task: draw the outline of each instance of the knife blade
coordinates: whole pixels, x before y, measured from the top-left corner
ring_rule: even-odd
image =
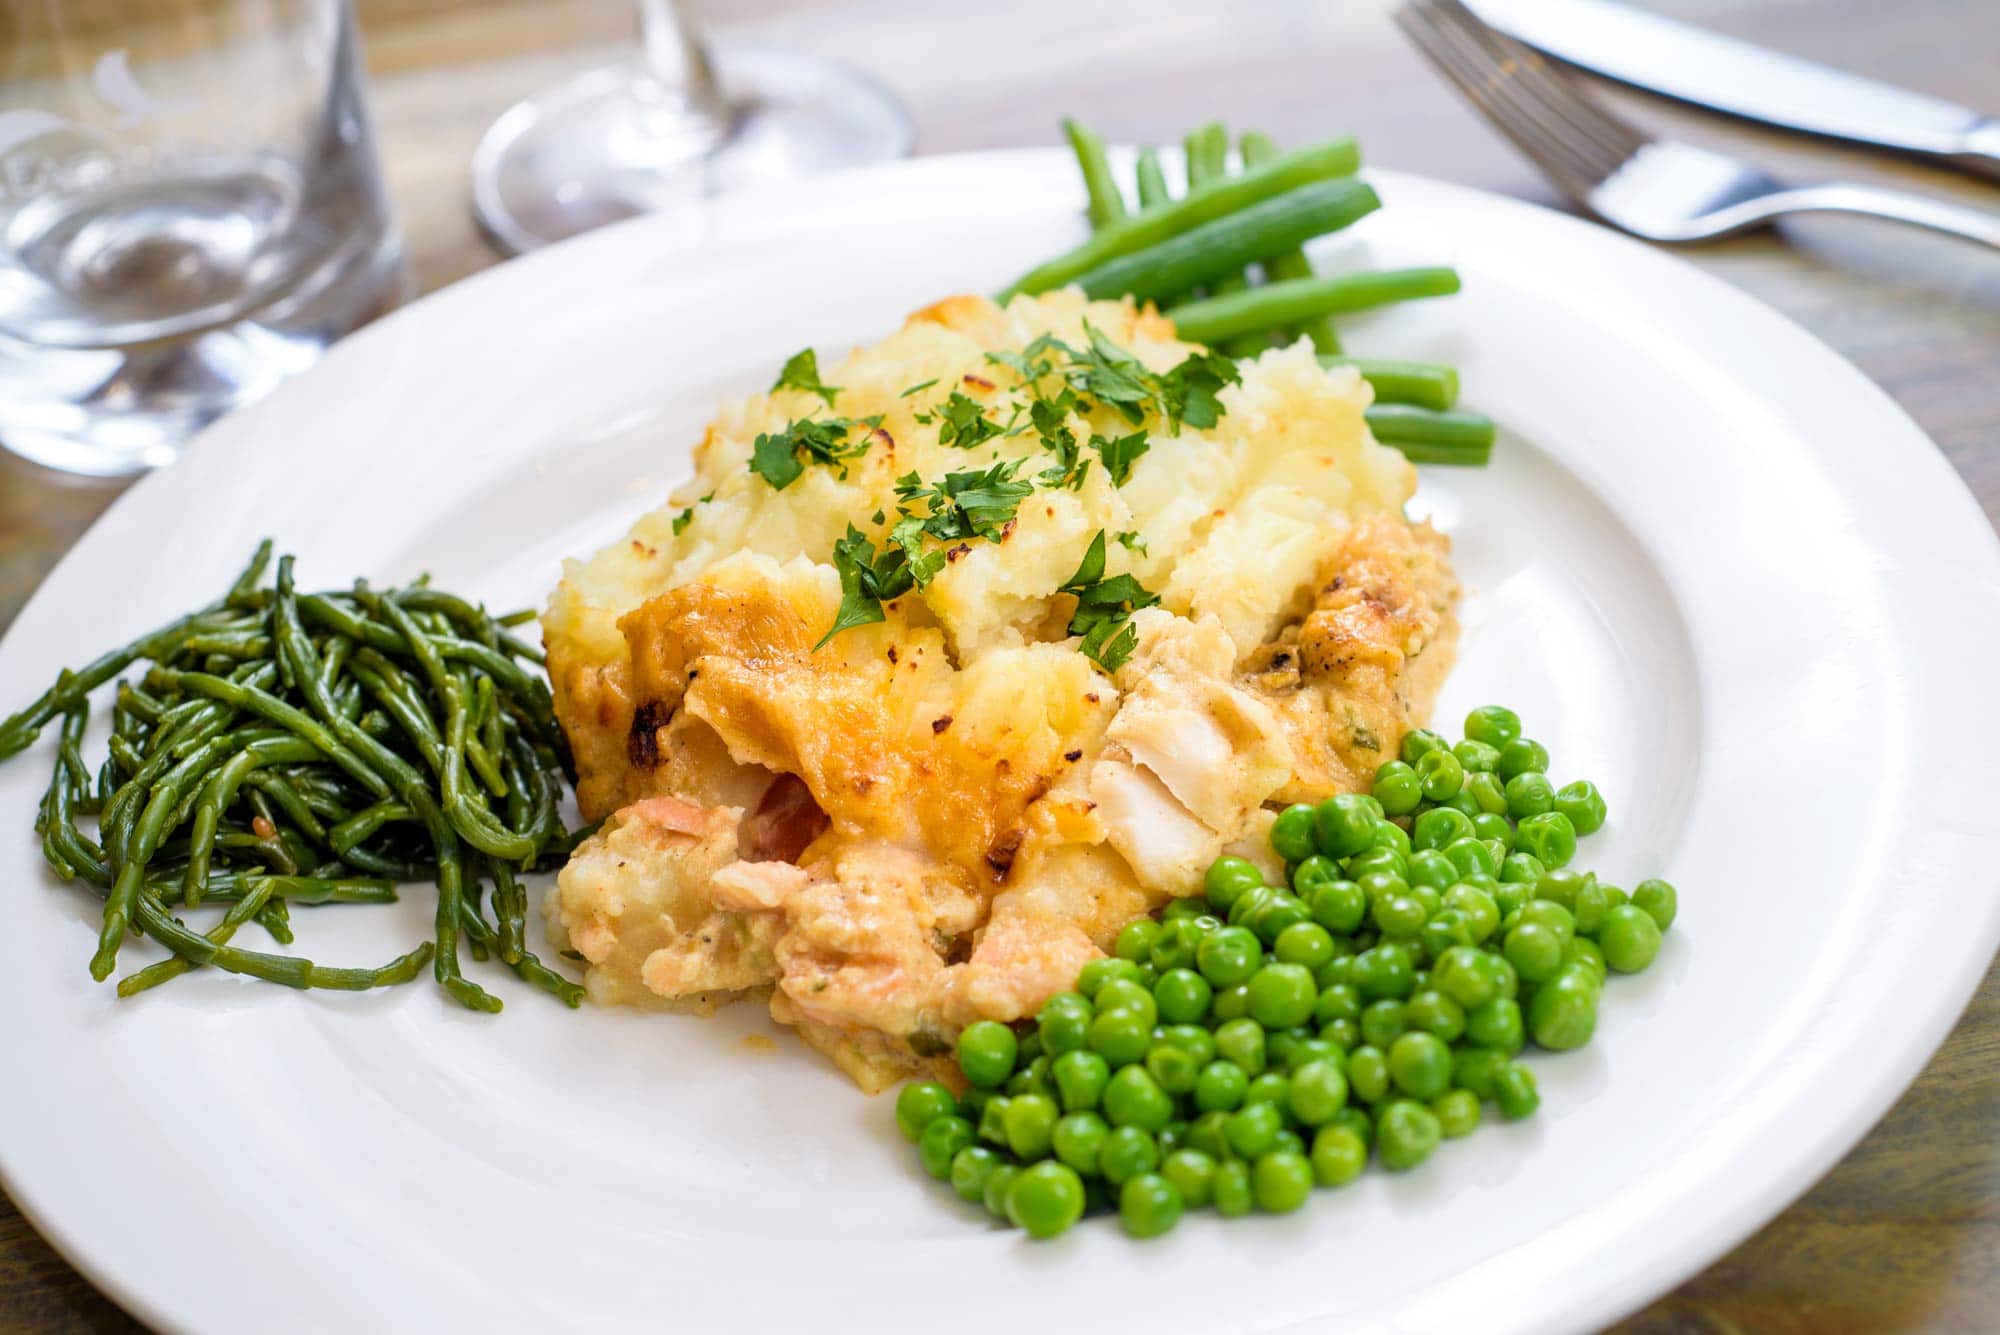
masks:
[[[1608,0],[1466,0],[1483,20],[1518,40],[1580,68],[1652,92],[1749,120],[1918,156],[1981,175],[2000,178],[2000,119],[1939,99],[1765,49]]]

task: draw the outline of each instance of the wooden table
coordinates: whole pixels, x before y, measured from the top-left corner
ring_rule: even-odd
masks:
[[[1400,43],[1380,2],[1163,4],[1159,0],[1053,1],[967,7],[901,0],[806,4],[790,0],[697,0],[692,9],[716,34],[772,40],[840,56],[879,74],[908,100],[926,153],[1053,141],[1057,115],[1074,111],[1117,140],[1172,141],[1193,121],[1213,116],[1295,140],[1343,127],[1359,134],[1372,160],[1553,205],[1553,192]],[[1994,971],[1924,1075],[1852,1154],[1794,1206],[1715,1265],[1623,1324],[1625,1332],[1959,1331],[2000,1326],[2000,970]],[[1872,223],[1824,220],[1685,252],[1689,258],[1803,323],[1885,387],[1936,440],[1992,518],[2000,514],[2000,260],[1964,246]],[[428,292],[497,262],[467,214],[467,161],[481,129],[515,97],[624,49],[632,14],[625,0],[360,0],[379,142],[407,237],[415,288]],[[1809,56],[1975,105],[2000,90],[2000,8],[1986,0],[1806,0],[1748,8],[1723,0],[1654,0],[1654,7]],[[72,481],[0,461],[0,627],[119,488]],[[0,1333],[136,1329],[0,1201]],[[1627,102],[1636,116],[1749,152],[1794,177],[1836,173],[1886,180],[2000,209],[2000,189],[1849,152],[1728,127],[1653,103]]]

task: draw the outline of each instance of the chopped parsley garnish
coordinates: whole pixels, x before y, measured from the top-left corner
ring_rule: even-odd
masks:
[[[1033,483],[1014,479],[1022,460],[1001,461],[988,469],[948,473],[938,486],[926,486],[913,472],[897,480],[896,489],[905,518],[919,518],[923,532],[945,542],[977,537],[999,542],[1006,524],[1014,518],[1021,502],[1033,491]]]
[[[915,584],[903,550],[885,549],[879,558],[873,543],[850,523],[845,537],[835,542],[833,560],[841,584],[842,598],[834,623],[815,645],[815,651],[842,631],[855,626],[881,622],[886,618],[881,604],[907,593]]]
[[[906,388],[899,394],[899,398],[907,398],[935,385],[940,382],[934,378]]]
[[[1069,634],[1083,636],[1079,649],[1107,672],[1113,672],[1128,659],[1136,646],[1136,631],[1129,622],[1132,614],[1138,609],[1158,604],[1158,597],[1143,587],[1134,576],[1128,573],[1105,579],[1106,535],[1099,529],[1076,572],[1059,590],[1077,597],[1077,607],[1067,628]]]
[[[1036,399],[1030,407],[1030,421],[1043,447],[1055,456],[1055,464],[1037,475],[1037,480],[1052,488],[1080,489],[1088,471],[1089,461],[1083,458],[1077,437],[1067,424],[1069,415],[1077,403],[1075,393],[1065,387],[1057,396]]]
[[[1142,555],[1148,554],[1148,546],[1141,534],[1135,530],[1118,532],[1113,539],[1129,551]]]
[[[1144,430],[1113,438],[1094,434],[1090,444],[1099,454],[1115,485],[1122,486],[1128,481],[1134,463],[1149,450],[1149,440]]]
[[[791,422],[782,433],[758,435],[753,443],[750,470],[762,477],[776,490],[782,490],[802,475],[806,461],[837,467],[841,478],[847,478],[846,461],[867,453],[870,434],[880,425],[880,416],[855,420],[839,418],[803,419]],[[856,427],[864,428],[857,436],[853,434]]]
[[[710,492],[677,514],[671,522],[672,532],[675,536],[679,536],[692,521],[696,505],[705,504],[713,500],[715,493]]]
[[[829,410],[833,408],[840,387],[826,385],[820,380],[815,350],[808,348],[793,355],[785,364],[780,375],[771,388],[773,392],[785,388],[792,388],[817,395],[823,399]]]
[[[1183,422],[1198,429],[1212,428],[1223,414],[1218,395],[1223,386],[1240,382],[1240,374],[1235,360],[1214,352],[1202,351],[1191,355],[1160,378],[1160,391],[1164,412],[1170,422]]]
[[[1003,428],[985,416],[983,406],[955,388],[943,404],[931,413],[919,415],[914,419],[921,423],[937,422],[939,444],[965,449],[972,448],[1002,433]]]

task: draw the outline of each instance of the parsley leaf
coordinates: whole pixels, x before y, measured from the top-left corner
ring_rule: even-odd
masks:
[[[974,447],[1000,434],[1002,428],[984,415],[982,405],[954,388],[942,406],[934,412],[939,421],[938,436],[940,444],[965,449]]]
[[[1159,385],[1163,409],[1170,422],[1186,424],[1201,429],[1212,428],[1223,414],[1218,395],[1223,386],[1240,382],[1240,374],[1235,360],[1214,352],[1202,351],[1191,355],[1160,378]]]
[[[1145,411],[1155,401],[1154,377],[1134,355],[1113,343],[1100,331],[1086,322],[1084,327],[1090,338],[1090,348],[1086,351],[1066,347],[1072,362],[1069,378],[1072,386],[1115,409],[1136,425],[1143,420]]]
[[[871,434],[882,419],[875,417],[856,422],[840,418],[795,420],[777,435],[761,433],[754,440],[750,470],[762,477],[776,490],[784,490],[805,471],[799,456],[803,454],[807,461],[838,467],[841,478],[847,478],[846,461],[867,453]],[[856,425],[867,428],[856,440],[849,437]]]
[[[1067,628],[1069,634],[1083,636],[1079,649],[1107,672],[1114,671],[1128,659],[1136,647],[1136,630],[1130,623],[1132,612],[1160,601],[1129,573],[1105,579],[1106,534],[1099,529],[1076,572],[1059,590],[1076,596],[1077,607]]]
[[[814,646],[815,651],[842,631],[855,626],[881,622],[886,618],[881,604],[907,593],[915,583],[902,550],[885,550],[879,559],[873,543],[850,523],[845,536],[834,544],[833,561],[841,583],[842,599],[833,624]]]
[[[1081,488],[1090,464],[1081,458],[1081,449],[1074,433],[1067,424],[1069,414],[1076,404],[1075,392],[1065,388],[1055,397],[1035,399],[1030,409],[1031,423],[1043,447],[1056,456],[1055,464],[1037,475],[1037,480],[1050,487]]]
[[[825,385],[820,379],[815,350],[808,348],[793,355],[785,364],[780,375],[771,387],[772,392],[785,388],[792,388],[817,395],[823,399],[830,411],[834,405],[835,399],[841,387]]]
[[[945,542],[977,537],[999,542],[1006,524],[1014,518],[1020,503],[1033,491],[1033,483],[1014,478],[1023,461],[1015,460],[1000,462],[987,469],[949,473],[938,486],[925,486],[913,472],[897,480],[897,494],[905,504],[904,515],[919,519],[922,532]]]
[[[672,532],[675,536],[681,535],[691,522],[693,517],[696,505],[705,504],[713,500],[715,493],[710,492],[677,514],[671,522]]]
[[[1113,539],[1129,551],[1142,555],[1148,554],[1148,545],[1140,533],[1135,530],[1118,532]]]
[[[899,398],[907,398],[939,383],[938,379],[934,378],[909,387],[899,394]]]
[[[1150,446],[1146,432],[1142,430],[1121,437],[1113,438],[1093,434],[1090,444],[1101,456],[1105,467],[1115,485],[1124,486],[1136,461],[1146,453]]]

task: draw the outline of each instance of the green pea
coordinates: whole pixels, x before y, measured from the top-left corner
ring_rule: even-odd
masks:
[[[1003,1162],[1000,1155],[991,1149],[976,1144],[957,1151],[949,1167],[948,1179],[953,1189],[963,1199],[974,1204],[982,1202],[987,1179],[993,1169]]]
[[[1434,802],[1445,802],[1457,795],[1463,786],[1466,770],[1458,758],[1449,750],[1440,748],[1425,753],[1415,764],[1414,768],[1425,798]]]
[[[1493,1097],[1503,1117],[1510,1121],[1522,1119],[1532,1114],[1539,1107],[1539,1097],[1532,1071],[1519,1062],[1508,1062],[1501,1067],[1494,1077]]]
[[[958,1116],[942,1116],[934,1119],[925,1127],[918,1140],[919,1158],[926,1172],[935,1179],[944,1180],[948,1178],[953,1160],[959,1151],[971,1146],[974,1140],[973,1127]]]
[[[1363,1045],[1350,1050],[1347,1060],[1346,1076],[1351,1093],[1363,1102],[1373,1104],[1387,1095],[1391,1080],[1386,1056],[1380,1048],[1372,1045]]]
[[[1269,837],[1272,848],[1288,862],[1300,861],[1316,852],[1314,840],[1314,807],[1307,803],[1297,803],[1283,810],[1273,822]]]
[[[1049,1075],[1050,1059],[1043,1053],[1016,1071],[1003,1088],[1008,1095],[1042,1094],[1053,1095],[1054,1091]]]
[[[1481,1100],[1494,1098],[1496,1076],[1507,1063],[1509,1054],[1490,1049],[1475,1047],[1462,1047],[1453,1055],[1453,1085],[1472,1093]]]
[[[1315,984],[1323,990],[1329,987],[1352,985],[1354,949],[1354,938],[1344,935],[1335,936],[1336,956],[1314,971]]]
[[[996,1092],[969,1086],[967,1090],[957,1101],[956,1113],[977,1127],[988,1103],[996,1096]]]
[[[1517,851],[1509,854],[1502,862],[1497,878],[1502,885],[1518,884],[1530,887],[1530,892],[1548,873],[1547,867],[1531,854]]]
[[[1092,1020],[1089,1033],[1090,1049],[1116,1068],[1142,1060],[1150,1043],[1151,1031],[1157,1018],[1148,993],[1148,1007],[1144,1011],[1131,1007],[1120,1007],[1108,1010],[1100,1010]]]
[[[1374,1136],[1374,1118],[1368,1110],[1351,1101],[1349,1105],[1340,1110],[1326,1125],[1351,1131],[1365,1145],[1372,1145]]]
[[[1497,903],[1491,894],[1475,885],[1462,883],[1447,890],[1444,897],[1444,907],[1460,914],[1465,921],[1474,944],[1483,942],[1497,930],[1501,914]]]
[[[1240,857],[1224,856],[1212,863],[1204,878],[1204,895],[1216,911],[1226,914],[1235,901],[1246,891],[1264,883],[1261,871],[1252,863]]]
[[[1504,788],[1507,814],[1517,821],[1554,811],[1554,788],[1544,774],[1533,770],[1518,773],[1505,781]]]
[[[1109,1080],[1111,1068],[1106,1057],[1095,1050],[1081,1050],[1063,1054],[1053,1060],[1051,1074],[1061,1106],[1068,1112],[1093,1110],[1099,1107],[1103,1091]]]
[[[1358,1021],[1362,1011],[1362,1004],[1358,993],[1351,985],[1335,984],[1322,989],[1315,1003],[1314,1022],[1323,1025],[1331,1020],[1345,1019]]]
[[[1462,1138],[1476,1129],[1481,1117],[1481,1099],[1465,1089],[1451,1089],[1434,1099],[1431,1104],[1431,1109],[1439,1124],[1442,1135],[1450,1139]]]
[[[1527,1014],[1528,1028],[1538,1045],[1554,1051],[1567,1051],[1583,1046],[1593,1036],[1597,1015],[1598,991],[1589,979],[1573,971],[1564,971],[1540,986],[1529,1003]]]
[[[1196,951],[1196,965],[1202,976],[1215,988],[1226,988],[1247,981],[1262,964],[1262,948],[1254,933],[1238,925],[1210,932],[1202,940]]]
[[[1378,768],[1370,792],[1381,804],[1385,813],[1392,816],[1409,814],[1415,811],[1422,798],[1421,784],[1412,765],[1399,760],[1391,760]]]
[[[1065,1114],[1056,1123],[1051,1136],[1051,1147],[1056,1158],[1085,1174],[1096,1174],[1103,1143],[1110,1129],[1104,1119],[1095,1112],[1079,1111]]]
[[[1353,984],[1363,1000],[1373,1000],[1385,997],[1406,998],[1414,991],[1415,963],[1407,948],[1395,942],[1384,942],[1356,956],[1353,968]]]
[[[1245,1095],[1245,1104],[1264,1102],[1271,1103],[1283,1109],[1288,1106],[1290,1079],[1286,1073],[1277,1069],[1272,1069],[1251,1079]]]
[[[1134,1064],[1114,1072],[1104,1091],[1102,1105],[1107,1120],[1115,1127],[1136,1126],[1156,1134],[1173,1119],[1173,1100],[1145,1066]],[[1172,1048],[1167,1050],[1186,1060],[1189,1055]]]
[[[1415,939],[1430,916],[1423,902],[1416,894],[1405,891],[1392,893],[1373,899],[1371,907],[1371,921],[1384,938],[1405,941]]]
[[[1215,1029],[1216,1048],[1220,1057],[1232,1062],[1252,1076],[1260,1073],[1265,1069],[1267,1057],[1265,1029],[1255,1019],[1246,1017],[1227,1021]]]
[[[1196,1149],[1218,1160],[1231,1156],[1224,1131],[1231,1110],[1211,1110],[1200,1113],[1190,1124],[1186,1140],[1187,1147]]]
[[[1184,1148],[1168,1154],[1162,1162],[1160,1173],[1177,1191],[1187,1208],[1197,1209],[1207,1205],[1212,1199],[1217,1164],[1213,1156],[1198,1149]]]
[[[1310,1161],[1314,1179],[1319,1186],[1329,1188],[1342,1186],[1355,1179],[1365,1168],[1368,1150],[1366,1141],[1349,1126],[1327,1125],[1319,1128],[1313,1138]]]
[[[1162,932],[1161,923],[1143,916],[1127,924],[1120,932],[1114,944],[1113,952],[1116,957],[1142,963],[1147,959],[1153,943]]]
[[[1440,806],[1424,812],[1417,817],[1412,829],[1412,840],[1417,850],[1441,850],[1460,839],[1474,837],[1475,832],[1469,815],[1454,808]]]
[[[1585,886],[1595,882],[1595,874],[1578,868],[1560,867],[1550,869],[1536,886],[1534,898],[1560,904],[1565,908],[1573,911],[1577,893]]]
[[[1144,1070],[1161,1090],[1174,1097],[1194,1091],[1203,1064],[1196,1054],[1180,1046],[1163,1041],[1155,1043],[1146,1056],[1143,1068],[1138,1066],[1126,1067],[1119,1072]],[[1112,1084],[1118,1082],[1115,1075]]]
[[[1098,1172],[1110,1185],[1119,1186],[1129,1179],[1156,1170],[1160,1159],[1158,1145],[1153,1136],[1141,1127],[1128,1125],[1111,1129],[1106,1136],[1100,1151]]]
[[[1281,1029],[1303,1024],[1311,1018],[1317,994],[1311,971],[1298,964],[1275,962],[1262,967],[1248,982],[1250,1017],[1268,1029]]]
[[[1360,1031],[1363,1041],[1372,1046],[1386,1049],[1407,1027],[1406,1006],[1401,1000],[1383,999],[1369,1004],[1364,1010],[1360,1020]]]
[[[1488,705],[1471,710],[1466,717],[1463,730],[1466,737],[1494,748],[1502,747],[1520,736],[1522,727],[1518,714],[1504,706]]]
[[[1331,933],[1318,923],[1309,921],[1293,924],[1280,934],[1273,945],[1273,953],[1277,961],[1315,970],[1335,957],[1335,943]]]
[[[1343,872],[1347,878],[1363,882],[1371,874],[1383,874],[1406,879],[1410,856],[1399,847],[1375,845],[1344,861]]]
[[[1550,868],[1561,868],[1574,856],[1576,845],[1576,832],[1568,817],[1559,812],[1551,812],[1525,818],[1518,824],[1516,832],[1517,846],[1536,857]]]
[[[1504,947],[1505,957],[1522,979],[1532,983],[1540,983],[1554,976],[1561,964],[1563,940],[1556,928],[1538,922],[1524,920],[1507,934]]]
[[[1365,797],[1353,794],[1338,794],[1321,801],[1314,809],[1314,841],[1319,853],[1334,859],[1350,857],[1372,846],[1374,829],[1380,820],[1375,804]]]
[[[1302,1067],[1316,1061],[1329,1061],[1344,1068],[1345,1048],[1322,1037],[1315,1032],[1311,1036],[1299,1039],[1286,1055],[1285,1068],[1288,1075],[1294,1075]]]
[[[1668,930],[1677,916],[1677,892],[1672,884],[1659,878],[1649,878],[1640,882],[1633,892],[1631,902],[1653,919],[1662,933]]]
[[[1229,1115],[1224,1134],[1233,1152],[1246,1159],[1253,1159],[1271,1149],[1283,1125],[1283,1113],[1277,1104],[1267,1101],[1249,1102]]]
[[[1608,966],[1605,957],[1597,943],[1579,935],[1565,945],[1562,969],[1566,971],[1577,967],[1589,974],[1600,988],[1606,979]]]
[[[1243,1068],[1230,1061],[1219,1059],[1206,1064],[1199,1072],[1193,1092],[1194,1106],[1203,1113],[1233,1111],[1242,1105],[1247,1093],[1249,1077]]]
[[[1497,769],[1499,751],[1497,747],[1468,737],[1452,747],[1452,753],[1462,766],[1469,780],[1475,774],[1492,772]]]
[[[1008,1199],[1013,1184],[1023,1170],[1015,1164],[1003,1161],[991,1168],[983,1184],[982,1203],[989,1214],[1004,1222],[1012,1223],[1008,1210]]]
[[[1226,1159],[1218,1162],[1213,1185],[1213,1202],[1218,1213],[1227,1219],[1249,1215],[1255,1207],[1250,1164],[1240,1159]]]
[[[1518,737],[1501,746],[1498,772],[1503,779],[1511,779],[1517,775],[1529,772],[1546,772],[1549,762],[1549,753],[1539,742],[1523,737]]]
[[[1576,933],[1580,936],[1595,936],[1601,927],[1611,903],[1609,888],[1593,881],[1578,889],[1572,907]]]
[[[1499,859],[1493,855],[1491,847],[1476,837],[1468,837],[1453,842],[1443,850],[1462,878],[1468,875],[1492,875],[1498,871]]]
[[[1153,991],[1158,1019],[1169,1024],[1190,1024],[1199,1022],[1206,1016],[1213,997],[1213,989],[1209,981],[1200,974],[1189,968],[1176,968],[1163,974]]]
[[[1607,807],[1604,799],[1596,786],[1588,781],[1579,780],[1565,785],[1556,791],[1554,798],[1554,809],[1568,818],[1578,836],[1587,836],[1602,828],[1607,816]]]
[[[1637,973],[1648,967],[1657,956],[1661,945],[1661,930],[1653,915],[1634,903],[1609,909],[1596,941],[1608,966],[1622,973]]]
[[[1180,1048],[1196,1058],[1198,1065],[1214,1059],[1216,1051],[1213,1033],[1200,1023],[1183,1023],[1162,1026],[1155,1034],[1155,1046],[1171,1046]]]
[[[1311,1165],[1305,1154],[1296,1149],[1276,1149],[1257,1157],[1252,1166],[1252,1191],[1258,1208],[1268,1213],[1281,1214],[1296,1210],[1303,1206],[1310,1194],[1314,1179]]]
[[[1110,982],[1100,988],[1094,1002],[1095,1008],[1100,1014],[1126,1009],[1135,1010],[1146,1017],[1149,1026],[1157,1020],[1157,1004],[1150,986],[1133,980],[1118,979]]]
[[[1175,969],[1188,969],[1194,967],[1199,945],[1208,933],[1201,918],[1194,916],[1181,916],[1168,923],[1151,948],[1149,961],[1162,975]]]
[[[1289,879],[1293,892],[1304,901],[1310,903],[1313,895],[1323,886],[1340,880],[1339,866],[1334,860],[1321,854],[1315,854],[1294,866]]]
[[[1367,895],[1355,881],[1337,880],[1316,888],[1309,902],[1309,910],[1313,921],[1330,932],[1350,933],[1360,925],[1367,911]]]
[[[1533,924],[1547,927],[1557,935],[1562,944],[1566,945],[1575,936],[1575,919],[1568,909],[1552,900],[1537,899],[1529,902],[1520,909],[1518,926]]]
[[[960,1070],[973,1085],[993,1089],[1003,1084],[1014,1070],[1019,1048],[1017,1037],[1007,1026],[994,1021],[977,1021],[965,1028],[959,1036],[957,1053]]]
[[[1415,994],[1406,1007],[1406,1022],[1409,1028],[1432,1034],[1447,1043],[1455,1042],[1466,1030],[1467,1013],[1455,1000],[1433,987]]]
[[[1007,1099],[1002,1119],[1007,1146],[1017,1158],[1025,1162],[1046,1158],[1051,1151],[1054,1128],[1061,1114],[1056,1101],[1043,1095],[1027,1094]]]
[[[1427,729],[1415,729],[1405,733],[1400,745],[1400,756],[1404,763],[1414,766],[1423,754],[1439,749],[1449,749],[1449,743],[1442,735]]]
[[[1053,1057],[1087,1047],[1089,1027],[1094,1015],[1092,1004],[1078,992],[1058,993],[1043,1004],[1037,1016],[1037,1030],[1043,1051]]]
[[[1406,879],[1413,886],[1424,886],[1441,891],[1458,882],[1459,870],[1439,848],[1426,848],[1415,852],[1410,857]]]
[[[1217,990],[1211,1005],[1211,1018],[1219,1023],[1246,1017],[1248,1013],[1248,993],[1247,984],[1238,984]]]
[[[1247,925],[1264,945],[1270,945],[1285,928],[1295,923],[1309,920],[1310,912],[1303,902],[1288,892],[1275,893]]]
[[[1135,962],[1113,957],[1092,960],[1084,965],[1079,974],[1077,991],[1087,998],[1094,999],[1097,992],[1104,984],[1117,978],[1135,981],[1141,976],[1139,967]]]
[[[1085,1192],[1083,1182],[1075,1170],[1066,1164],[1048,1161],[1023,1170],[1010,1186],[1006,1203],[1008,1217],[1035,1238],[1046,1239],[1060,1235],[1080,1219],[1085,1207]]]
[[[1424,1162],[1436,1148],[1442,1137],[1442,1128],[1437,1117],[1428,1106],[1410,1099],[1398,1099],[1383,1109],[1377,1120],[1376,1148],[1385,1166],[1393,1171],[1409,1171]]]
[[[1496,839],[1511,848],[1514,836],[1512,823],[1507,819],[1507,804],[1503,785],[1495,774],[1481,772],[1469,775],[1463,791],[1470,795],[1479,810],[1471,815],[1475,830],[1481,838]]]
[[[1387,849],[1403,857],[1405,866],[1413,848],[1408,832],[1402,826],[1388,819],[1378,820],[1374,827],[1370,849],[1364,851],[1372,853],[1374,849]]]
[[[1519,1003],[1511,998],[1497,997],[1467,1014],[1465,1033],[1466,1041],[1511,1057],[1521,1051],[1525,1043],[1525,1026]]]
[[[1245,890],[1232,904],[1227,913],[1228,924],[1247,927],[1249,923],[1274,901],[1281,892],[1279,888],[1266,885],[1258,885]]]
[[[1360,1044],[1358,1021],[1341,1018],[1325,1022],[1320,1027],[1318,1036],[1323,1041],[1344,1052]]]
[[[919,1140],[924,1129],[937,1118],[956,1114],[956,1100],[944,1085],[932,1080],[905,1084],[898,1094],[895,1111],[898,1126],[904,1138],[914,1143]]]
[[[1347,1080],[1340,1067],[1333,1061],[1321,1059],[1306,1062],[1293,1071],[1287,1093],[1287,1106],[1293,1117],[1302,1125],[1316,1127],[1324,1124],[1345,1105],[1348,1094]]]
[[[1450,1047],[1435,1035],[1419,1030],[1411,1030],[1396,1038],[1386,1053],[1391,1079],[1398,1089],[1413,1098],[1428,1101],[1444,1093],[1450,1086],[1452,1065]]]

